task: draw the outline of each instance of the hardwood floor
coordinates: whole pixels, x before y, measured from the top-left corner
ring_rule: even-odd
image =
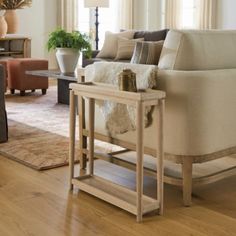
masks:
[[[210,235],[218,236],[223,235],[227,236],[236,235],[236,176],[194,190],[193,206],[188,208],[182,206],[182,194],[179,188],[167,185],[165,185],[165,203],[164,216],[157,216],[153,214],[144,217],[144,222],[141,224],[137,224],[133,215],[84,193],[76,190],[72,193],[68,192],[69,186],[68,182],[69,174],[68,166],[43,172],[38,172],[0,156],[0,235],[3,236],[59,236],[64,235],[68,236],[79,235],[83,236],[92,235],[123,236],[142,235],[149,236],[156,235],[160,236],[164,235],[167,236],[178,235],[182,236],[189,235],[203,236]],[[129,171],[119,172],[112,170],[106,170],[104,162],[98,162],[97,167],[97,173],[106,177],[111,177],[113,181],[118,181],[134,189],[134,177],[133,173]],[[147,194],[151,195],[155,193],[155,189],[151,187],[154,183],[153,179],[146,178],[144,182]]]

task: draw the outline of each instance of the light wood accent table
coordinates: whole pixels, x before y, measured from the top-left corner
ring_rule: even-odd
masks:
[[[134,93],[130,92],[120,91],[113,86],[97,83],[87,83],[75,84],[70,84],[70,147],[69,151],[70,165],[70,185],[72,190],[74,185],[75,186],[84,191],[121,208],[137,216],[137,222],[141,222],[143,214],[156,210],[159,210],[159,214],[163,214],[163,160],[164,156],[163,147],[163,132],[165,93],[166,92],[154,90],[147,90],[143,92]],[[94,130],[95,108],[95,99],[107,100],[128,105],[136,106],[137,126],[137,131],[136,150],[137,154],[136,177],[136,192],[94,175]],[[157,120],[158,128],[157,132],[158,138],[156,154],[157,159],[157,171],[156,175],[157,179],[157,200],[143,195],[143,161],[144,147],[143,143],[144,119],[145,106],[157,106],[159,111]],[[88,128],[89,134],[88,157],[89,163],[88,174],[81,174],[75,178],[74,168],[75,150],[76,104],[75,100],[78,95],[78,104],[81,104],[81,100],[85,97],[88,98],[89,106],[89,123]],[[80,114],[79,119],[83,119],[84,114]],[[83,152],[82,147],[80,143],[80,151]],[[81,126],[79,132],[82,132]]]

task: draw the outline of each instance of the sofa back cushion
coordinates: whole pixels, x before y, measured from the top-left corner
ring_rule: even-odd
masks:
[[[169,29],[162,29],[164,30],[154,31],[136,31],[134,34],[134,38],[144,38],[144,41],[156,41],[165,40],[168,30]]]
[[[133,39],[134,33],[134,31],[124,31],[119,33],[115,33],[108,31],[105,34],[105,38],[103,46],[100,52],[98,53],[96,57],[101,58],[109,58],[113,59],[116,57],[118,48],[118,41],[119,37],[122,37],[128,39]]]
[[[236,30],[218,31],[220,30],[207,30],[203,31],[199,30],[172,30],[168,32],[162,51],[158,65],[160,69],[188,70],[200,70],[223,69],[236,68]]]

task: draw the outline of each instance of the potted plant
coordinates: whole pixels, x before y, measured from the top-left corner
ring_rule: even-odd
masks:
[[[50,33],[49,38],[47,44],[48,51],[52,50],[52,49],[56,50],[56,56],[58,63],[60,69],[62,73],[72,73],[75,71],[81,51],[83,50],[87,57],[91,55],[91,46],[89,37],[87,35],[83,34],[78,31],[74,31],[70,33],[62,29],[56,29],[56,30]]]
[[[21,9],[26,7],[30,7],[32,4],[32,0],[0,0],[0,9],[6,11],[4,16],[8,26],[7,29],[7,33],[11,33],[13,34],[17,32],[18,28],[18,19],[16,13],[16,9]]]

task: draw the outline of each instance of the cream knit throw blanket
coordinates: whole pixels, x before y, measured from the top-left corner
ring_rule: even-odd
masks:
[[[130,69],[136,73],[136,78],[137,88],[140,89],[155,88],[157,83],[157,66],[151,65],[132,64],[128,63],[108,62],[98,62],[93,64],[86,67],[85,72],[85,80],[88,81],[105,83],[112,84],[118,87],[118,75],[125,69]],[[134,107],[122,104],[120,104],[108,101],[100,101],[96,103],[100,106],[100,107],[104,117],[108,131],[112,134],[119,134],[124,133],[128,131],[135,130],[136,124],[136,113]],[[145,110],[145,126],[149,125],[148,124],[148,114],[151,110],[151,106]]]

